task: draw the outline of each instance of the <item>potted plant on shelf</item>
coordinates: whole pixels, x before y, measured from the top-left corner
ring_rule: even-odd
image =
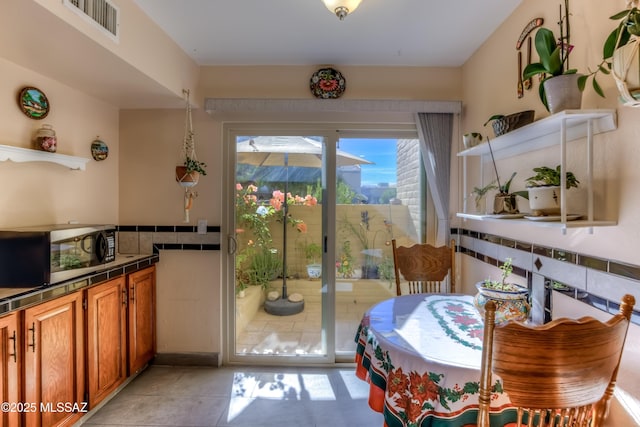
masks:
[[[307,261],[307,265],[306,265],[308,277],[310,279],[318,279],[321,277],[322,267],[320,261],[322,254],[322,248],[318,243],[312,242],[305,245],[304,249],[305,257]]]
[[[499,193],[496,194],[494,198],[494,203],[493,214],[506,215],[518,214],[519,212],[517,205],[517,194],[510,192],[511,183],[517,172],[513,172],[511,176],[504,184],[498,185]]]
[[[592,87],[597,94],[604,98],[604,93],[596,78],[598,73],[612,74],[624,105],[633,106],[640,106],[640,72],[638,35],[640,37],[640,11],[637,7],[638,0],[628,3],[637,5],[610,16],[611,20],[619,21],[614,29],[605,40],[603,47],[603,56],[602,61],[595,70],[579,78],[578,83],[581,90],[585,89],[588,78],[592,77]]]
[[[474,187],[471,194],[474,198],[476,213],[481,214],[486,214],[486,200],[485,198],[488,192],[499,188],[495,184],[495,180],[488,184],[483,187]]]
[[[527,80],[537,75],[541,76],[542,80],[539,86],[539,96],[546,109],[553,114],[568,109],[577,109],[581,108],[582,92],[578,84],[579,75],[576,69],[567,69],[567,61],[572,47],[562,37],[559,42],[552,31],[543,27],[536,32],[534,43],[540,61],[528,64],[523,71],[522,80]]]
[[[514,283],[507,282],[507,278],[513,272],[512,258],[506,258],[505,262],[499,267],[501,271],[501,276],[500,280],[496,280],[488,278],[475,284],[478,291],[474,298],[474,305],[481,315],[484,315],[484,308],[487,301],[492,300],[496,303],[496,323],[499,324],[510,320],[523,321],[527,319],[530,311],[530,306],[528,302],[528,289]]]
[[[480,133],[476,132],[471,132],[463,135],[463,144],[466,150],[473,147],[481,143],[483,139],[483,137]]]
[[[545,166],[533,168],[535,175],[526,179],[526,183],[528,196],[532,216],[557,215],[560,213],[561,201],[561,194],[560,190],[561,178],[561,168],[559,164],[555,169]],[[566,184],[566,189],[574,188],[578,187],[579,182],[572,172],[566,172],[565,176]]]

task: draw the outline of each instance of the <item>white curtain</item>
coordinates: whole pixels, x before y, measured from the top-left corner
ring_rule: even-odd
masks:
[[[448,244],[450,234],[449,215],[450,182],[451,166],[451,144],[453,128],[453,113],[416,113],[416,122],[420,143],[421,151],[428,182],[438,219],[437,224],[436,245]]]

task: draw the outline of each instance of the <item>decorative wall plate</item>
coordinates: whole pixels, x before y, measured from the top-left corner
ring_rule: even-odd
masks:
[[[108,155],[109,150],[106,143],[96,138],[91,144],[91,149],[92,157],[97,161],[101,161],[106,159]]]
[[[329,99],[339,98],[344,93],[346,86],[346,81],[340,72],[332,68],[321,68],[312,75],[310,82],[310,88],[313,95],[318,98]]]
[[[18,103],[22,112],[30,118],[38,120],[44,118],[48,115],[50,107],[49,102],[45,94],[35,87],[25,87],[20,90],[18,97]]]

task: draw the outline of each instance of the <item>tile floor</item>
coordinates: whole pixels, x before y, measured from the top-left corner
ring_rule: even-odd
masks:
[[[304,312],[288,316],[275,316],[267,313],[255,302],[255,307],[241,315],[243,322],[238,321],[239,329],[236,340],[236,353],[241,354],[321,354],[322,350],[320,345],[321,333],[321,282],[308,280],[288,280],[289,295],[295,292],[303,295],[305,302]],[[395,285],[383,280],[339,280],[336,285],[336,352],[355,352],[354,337],[364,312],[377,303],[395,296]],[[245,299],[238,304],[246,304]]]
[[[283,368],[237,367],[206,368],[198,367],[173,367],[152,365],[132,381],[117,395],[94,413],[89,413],[77,425],[96,427],[134,426],[138,427],[165,426],[193,427],[198,426],[232,427],[383,427],[382,415],[370,409],[367,402],[368,385],[355,376],[353,367],[319,368]]]

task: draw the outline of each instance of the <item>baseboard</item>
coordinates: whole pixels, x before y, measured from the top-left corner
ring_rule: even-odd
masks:
[[[219,367],[219,353],[158,353],[152,362],[153,365],[189,366],[202,366]]]

